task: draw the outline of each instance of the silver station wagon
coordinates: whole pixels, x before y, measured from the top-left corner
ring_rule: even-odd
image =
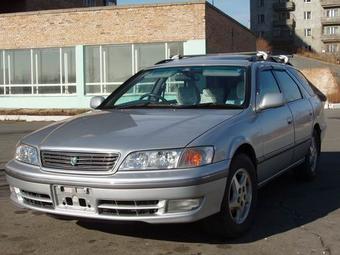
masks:
[[[177,58],[163,61],[134,75],[107,98],[95,97],[90,101],[93,111],[47,126],[21,139],[17,146],[15,158],[6,164],[6,175],[11,191],[11,199],[19,206],[48,213],[65,216],[124,221],[140,221],[150,223],[182,223],[204,220],[209,230],[224,237],[237,237],[251,227],[256,208],[258,188],[289,169],[294,169],[299,179],[310,180],[316,176],[321,143],[326,127],[323,114],[323,99],[318,90],[310,84],[298,70],[274,57],[260,53],[253,55],[218,55]]]

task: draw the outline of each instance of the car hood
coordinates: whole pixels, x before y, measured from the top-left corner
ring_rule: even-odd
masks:
[[[217,125],[229,119],[233,116],[241,112],[241,110],[191,110],[182,109],[178,110],[168,109],[131,109],[125,110],[95,111],[49,126],[26,137],[22,142],[37,146],[44,150],[101,151],[125,151],[168,148],[179,148],[184,147],[196,138]]]

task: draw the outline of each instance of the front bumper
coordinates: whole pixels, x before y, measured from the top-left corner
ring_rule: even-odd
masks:
[[[6,167],[6,176],[11,189],[11,198],[18,206],[49,213],[68,216],[110,220],[131,221],[141,221],[151,223],[180,223],[197,221],[219,212],[224,194],[228,170],[226,170],[227,162],[221,162],[197,169],[196,174],[191,170],[179,170],[163,172],[159,171],[151,173],[135,173],[126,173],[103,177],[73,176],[58,174],[44,173],[36,167],[20,163],[12,160]],[[198,206],[189,210],[174,212],[169,211],[169,204],[173,201],[184,200],[195,200],[199,200]],[[88,194],[78,194],[73,191],[67,195],[60,196],[60,187],[72,188],[82,190],[86,189]],[[63,202],[65,197],[77,200],[81,198],[85,201],[85,206],[69,206]],[[27,172],[29,167],[32,172]]]

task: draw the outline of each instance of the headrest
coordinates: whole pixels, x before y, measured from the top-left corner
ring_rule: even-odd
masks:
[[[194,82],[190,81],[192,82],[185,82],[185,84],[178,85],[177,90],[177,102],[181,105],[194,105],[199,104],[201,100],[200,93]]]

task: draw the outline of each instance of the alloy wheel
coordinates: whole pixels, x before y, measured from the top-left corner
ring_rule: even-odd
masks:
[[[315,137],[313,137],[311,143],[309,150],[309,162],[311,171],[314,173],[316,170],[318,156],[318,152],[317,145]]]
[[[229,204],[229,212],[231,217],[236,224],[242,224],[247,218],[250,211],[252,200],[252,185],[250,176],[245,169],[240,169],[235,172],[230,183],[229,192],[229,196],[228,200]]]

